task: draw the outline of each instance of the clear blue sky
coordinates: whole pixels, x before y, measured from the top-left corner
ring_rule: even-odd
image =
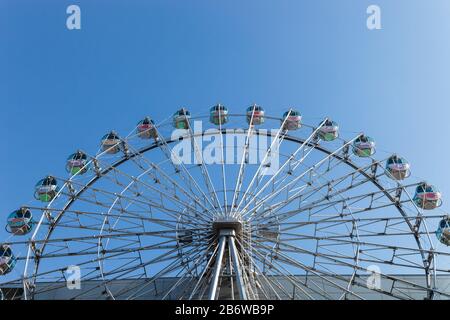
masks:
[[[149,1],[87,0],[0,0],[0,134],[3,138],[0,162],[0,210],[4,222],[8,213],[31,199],[35,182],[45,174],[61,172],[67,155],[79,148],[93,152],[97,150],[100,137],[110,129],[128,133],[140,118],[148,114],[157,120],[166,119],[178,106],[185,105],[197,114],[219,101],[234,111],[241,111],[253,101],[263,105],[271,115],[280,115],[289,106],[294,105],[304,114],[304,119],[331,116],[340,123],[342,130],[352,132],[363,131],[376,138],[381,156],[383,150],[403,155],[412,162],[413,175],[424,178],[437,185],[444,194],[444,202],[450,197],[449,170],[450,149],[448,144],[450,117],[450,2],[446,0],[351,0],[269,1],[153,0]],[[66,7],[71,4],[80,5],[82,13],[82,29],[77,31],[66,30]],[[370,31],[366,28],[366,7],[377,3],[382,9],[382,30]],[[0,239],[7,235],[1,227]]]

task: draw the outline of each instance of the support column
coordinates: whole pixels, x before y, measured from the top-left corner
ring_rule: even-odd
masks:
[[[237,284],[239,293],[241,300],[247,300],[247,294],[242,276],[241,272],[240,265],[235,244],[234,237],[230,236],[228,239],[229,250],[233,260],[233,264],[235,271]]]
[[[219,243],[219,247],[215,263],[212,280],[211,281],[210,290],[208,296],[208,300],[216,300],[216,296],[219,277],[220,276],[223,258],[226,241],[226,236],[222,235],[220,238]]]

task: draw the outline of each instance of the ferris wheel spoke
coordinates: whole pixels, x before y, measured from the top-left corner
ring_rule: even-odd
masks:
[[[133,157],[132,159],[136,164],[140,168],[145,172],[151,169],[160,174],[161,178],[165,179],[160,179],[155,175],[151,176],[154,181],[158,181],[158,183],[163,185],[162,181],[166,180],[180,191],[188,198],[195,202],[198,206],[202,207],[203,211],[209,214],[208,209],[198,197],[194,192],[191,185],[189,191],[185,190],[177,181],[172,178],[163,170],[156,164],[148,160],[142,153],[139,157]],[[148,168],[142,167],[144,166],[136,161],[140,159],[145,162]],[[144,183],[138,178],[137,182],[142,184],[146,187],[150,187]],[[173,189],[166,186],[166,190],[170,190]]]
[[[239,211],[239,209],[243,203],[246,199],[248,193],[249,193],[255,182],[257,178],[258,179],[264,164],[266,162],[267,158],[272,151],[276,142],[279,146],[283,140],[285,136],[287,133],[284,129],[286,122],[292,111],[292,109],[291,108],[288,112],[287,116],[285,118],[282,122],[280,127],[277,132],[270,146],[265,153],[263,159],[260,163],[257,170],[246,189],[240,201],[237,206],[236,211]]]
[[[269,264],[271,268],[277,272],[277,274],[287,280],[293,285],[294,289],[297,289],[304,293],[309,299],[314,300],[314,298],[308,293],[306,291],[302,286],[307,287],[305,284],[297,280],[293,274],[285,268],[277,263],[274,263],[266,258],[268,257],[263,255],[259,252],[255,250],[255,254],[259,257],[255,259],[257,259],[264,265]],[[263,276],[268,284],[270,282],[265,275],[265,272],[261,270],[257,264],[255,263],[254,259],[251,255],[246,252],[247,256],[252,262],[254,267],[257,268],[261,276]],[[284,291],[287,297],[291,296],[284,290],[282,285],[277,281],[279,290]],[[274,293],[279,297],[276,290],[271,286]],[[313,292],[321,294],[313,290],[312,290]],[[244,242],[248,242],[245,239]],[[240,244],[242,248],[242,243],[240,243]]]
[[[291,181],[265,197],[261,200],[259,205],[257,205],[245,214],[251,218],[255,215],[258,209],[261,208],[262,204],[272,199],[277,196],[282,192],[293,186],[305,176],[310,173],[318,169],[330,159],[337,156],[350,145],[353,141],[359,137],[359,135],[351,140],[344,143],[344,145],[333,152],[327,155],[319,161],[313,165],[307,170],[293,179]],[[291,203],[295,199],[295,195],[290,197],[285,201],[281,204]]]
[[[107,273],[110,278],[113,274],[115,276],[104,281],[105,274],[101,277],[103,280],[100,284],[93,288],[94,289],[101,287],[105,287],[107,290],[104,292],[109,294],[112,299],[114,296],[108,288],[108,284],[112,282],[121,278],[125,274],[133,273],[132,272],[141,268],[145,268],[146,264],[142,263],[134,266],[124,265],[127,267],[120,266],[115,268]],[[163,259],[167,259],[167,255],[172,253],[175,251],[170,251],[172,252],[164,253],[153,259],[149,262],[146,263],[148,264],[160,262]],[[179,260],[180,260],[179,256],[175,255],[176,256],[168,258],[174,261],[170,264],[175,266],[177,268],[179,268]],[[156,277],[145,283],[153,283],[153,281],[157,280]],[[170,272],[169,267],[164,269],[164,273]],[[127,292],[119,292],[114,294],[118,296]],[[95,280],[91,278],[84,281]],[[137,288],[139,286],[133,288]],[[140,278],[139,277],[138,282]]]
[[[115,233],[107,233],[95,235],[92,235],[81,237],[52,238],[47,240],[34,240],[33,243],[37,244],[42,242],[53,243],[66,243],[70,241],[81,242],[87,240],[93,240],[97,241],[99,239],[111,239],[131,237],[148,236],[158,236],[162,238],[175,239],[175,236],[169,236],[177,232],[177,230],[156,230],[158,231],[135,232],[121,233],[123,232]],[[183,230],[192,231],[208,230],[207,228],[188,228]],[[27,241],[15,242],[10,242],[5,244],[27,244],[31,242],[28,239]]]
[[[198,280],[194,286],[191,293],[189,297],[189,300],[192,300],[201,284],[204,281],[208,282],[207,281],[205,277],[205,276],[209,270],[210,272],[210,266],[212,266],[212,261],[214,257],[215,257],[218,249],[218,246],[215,246],[213,252],[212,252],[210,257],[205,265],[201,274],[200,275]]]
[[[126,177],[130,181],[128,185],[132,183],[136,183],[144,187],[149,190],[153,193],[158,194],[162,197],[168,200],[177,205],[181,208],[186,207],[191,208],[189,209],[198,213],[198,214],[202,214],[209,215],[208,211],[202,213],[198,211],[188,203],[182,200],[171,191],[172,189],[168,187],[164,190],[155,187],[141,180],[141,178],[146,175],[150,171],[154,169],[153,166],[144,170],[139,176],[135,177],[129,175],[121,171],[114,167],[114,172],[121,175]],[[142,197],[146,198],[145,194],[138,192],[133,192],[133,196]],[[154,182],[159,185],[163,185],[161,181],[163,180],[158,178],[154,177]],[[124,183],[119,185],[122,187],[125,187]],[[117,183],[117,180],[113,181]]]
[[[111,254],[109,257],[102,256],[104,257],[99,257],[88,260],[87,261],[79,262],[76,264],[80,267],[86,267],[98,261],[113,257],[117,257],[124,254],[131,252],[126,250],[125,250],[121,250],[118,252],[107,252]],[[53,273],[59,273],[61,272],[61,268],[58,268],[51,270],[40,273],[35,275],[35,277],[40,276],[42,277],[50,275]],[[92,252],[94,253],[89,253],[92,255],[96,254],[98,252]],[[68,257],[68,255],[61,255],[61,257]],[[171,250],[175,251],[174,252],[178,249],[176,248]],[[88,280],[98,279],[96,278],[92,278]],[[146,249],[151,249],[150,246]]]
[[[146,287],[153,283],[157,280],[171,272],[175,271],[179,269],[184,269],[187,263],[193,260],[199,255],[200,255],[204,252],[205,248],[194,248],[187,252],[189,255],[187,260],[179,255],[177,255],[176,260],[168,266],[160,271],[153,277],[152,277],[151,281],[146,282],[144,285],[135,287],[128,291],[139,289],[131,295],[127,297],[128,300],[132,299],[136,299],[145,294],[152,291],[156,288],[150,290],[144,291]]]
[[[325,256],[332,257],[338,259],[342,259],[350,261],[354,261],[355,259],[355,255],[349,255],[338,251],[328,250],[328,252]],[[298,242],[294,245],[293,243],[292,247],[297,247],[297,249],[292,249],[285,248],[284,250],[288,252],[295,253],[300,253],[319,257],[321,254],[317,252],[310,251],[302,248],[298,246]],[[263,241],[270,241],[270,239],[263,237],[259,236],[255,236],[259,239]],[[294,239],[283,239],[283,244],[286,244],[287,244]],[[281,247],[282,243],[277,242],[277,245]],[[266,246],[261,247],[267,249],[270,247]],[[358,242],[354,242],[351,244],[359,244]],[[318,247],[322,247],[323,246],[317,245]],[[257,244],[258,246],[261,244]],[[343,245],[345,244],[340,244]]]
[[[152,222],[164,226],[173,226],[167,223],[172,222],[176,223],[179,216],[180,216],[180,212],[167,207],[162,204],[156,203],[147,203],[148,209],[143,203],[139,203],[137,207],[143,211],[138,212],[134,210],[132,212],[130,209],[118,208],[112,208],[111,211],[116,211],[120,214],[113,214],[109,213],[109,217],[116,218],[122,217],[127,219],[131,219],[134,217],[135,220]],[[98,200],[93,200],[79,196],[77,200],[106,209],[110,209],[111,207],[110,203],[101,202]],[[142,213],[146,213],[152,216],[160,212],[163,213],[174,219],[175,220],[159,219],[142,216]],[[94,216],[99,221],[103,221],[104,217],[104,213],[84,212],[83,211],[82,215]],[[51,209],[51,211],[67,212],[67,210]],[[197,224],[204,225],[200,220]],[[74,210],[74,212],[76,215],[78,211]],[[137,204],[134,202],[132,203],[135,205]],[[152,211],[152,207],[155,208]]]
[[[94,290],[100,287],[104,287],[116,280],[120,278],[123,275],[119,273],[119,274],[107,280],[105,280],[96,286],[90,290]],[[174,261],[170,264],[178,266],[179,259],[174,259]],[[137,288],[140,284],[137,286],[131,286],[131,284],[130,283],[130,287],[125,290],[131,290]],[[125,292],[118,292],[114,294],[118,296],[125,294],[128,291],[123,291]],[[152,283],[155,279],[156,281],[156,277],[149,279],[149,283]],[[133,269],[127,268],[129,269],[124,272],[128,272],[133,271]],[[141,267],[140,265],[134,267],[134,270],[137,269]],[[87,279],[89,280],[84,280],[86,281],[95,280],[93,279]],[[138,281],[143,278],[140,278],[135,281]],[[76,296],[72,298],[77,298],[77,296]],[[164,271],[166,271],[167,267]],[[112,271],[116,271],[118,270],[114,270]],[[104,292],[107,293],[107,291]]]
[[[182,275],[177,275],[179,278],[175,284],[170,288],[162,298],[162,300],[164,300],[176,289],[184,282],[188,279],[188,275],[190,276],[190,280],[194,279],[193,270],[197,269],[198,265],[199,265],[208,259],[207,255],[204,254],[204,252],[198,252],[197,255],[192,258],[191,257],[191,261],[196,260],[193,262],[193,266],[189,267],[188,268],[184,270],[184,274]],[[210,249],[213,245],[214,244],[210,244],[210,245],[206,250]]]
[[[298,261],[293,259],[284,253],[283,254],[283,250],[277,251],[278,260],[282,261],[288,265],[299,268],[318,277],[318,278],[336,288],[339,289],[348,294],[354,296],[359,299],[364,299],[357,294],[346,287],[335,282],[330,279],[336,279],[348,283],[349,279],[345,279],[345,278],[336,274],[330,274],[323,270],[318,269],[314,267],[310,267]],[[266,250],[270,253],[273,249],[258,242],[259,247]],[[316,253],[302,249],[301,252],[308,253],[313,255]],[[292,252],[297,252],[300,250],[291,248]]]
[[[311,179],[307,181],[305,181],[305,185],[297,192],[293,195],[287,197],[287,199],[273,205],[268,209],[274,214],[281,209],[285,207],[294,201],[298,200],[300,208],[302,203],[307,201],[311,196],[314,196],[321,192],[322,189],[326,188],[327,192],[318,200],[304,209],[307,210],[313,208],[312,206],[327,201],[327,204],[329,204],[331,199],[335,197],[340,197],[343,192],[342,190],[337,190],[332,193],[331,191],[335,190],[335,186],[332,181],[328,181],[317,187],[311,188],[314,183]],[[342,177],[336,180],[340,183],[345,180],[351,177],[350,187],[347,187],[346,191],[354,189],[371,180],[370,179],[366,179],[357,183],[354,183],[355,179],[355,171]],[[335,203],[346,202],[352,199],[348,199],[341,197],[340,201]],[[260,215],[255,215],[254,219],[258,218],[264,214],[263,211]],[[309,188],[312,189],[307,193],[303,192]]]
[[[333,157],[328,159],[328,164],[323,171],[318,171],[322,166],[316,168],[312,168],[308,175],[309,179],[308,182],[307,187],[312,188],[316,185],[316,181],[320,179],[325,182],[315,188],[322,188],[328,185],[332,185],[334,190],[339,184],[343,184],[346,180],[350,180],[350,183],[354,183],[358,182],[358,178],[362,177],[364,183],[368,177],[377,181],[380,177],[387,175],[384,169],[381,173],[377,173],[377,169],[381,166],[380,165],[388,159],[376,160],[372,160],[372,162],[367,165],[355,168],[349,172],[337,177],[333,177],[333,179],[329,180],[325,178],[325,177],[340,166],[344,164],[341,159]],[[339,157],[344,157],[345,161],[350,162],[350,158],[344,154]],[[291,187],[292,191],[296,191],[298,188]],[[300,187],[301,190],[304,191],[304,187]],[[336,162],[335,164],[332,164],[332,160]],[[303,177],[299,180],[302,181]],[[313,176],[315,180],[312,179]]]
[[[432,290],[436,292],[445,296],[450,296],[450,294],[445,293],[432,289],[423,286],[413,282],[409,281],[390,275],[385,274],[381,272],[379,272],[380,277],[391,281],[400,283],[403,285],[407,285],[413,288],[421,290],[425,292]],[[318,253],[310,251],[306,249],[301,249],[301,251],[307,253],[318,256],[326,260],[345,266],[358,269],[360,271],[366,271],[362,266],[354,265],[348,262],[343,261],[331,256]],[[291,251],[296,252],[300,249],[293,245],[289,245],[285,243],[280,243],[280,247],[284,247],[284,250],[293,250]],[[387,294],[382,289],[381,292]],[[381,291],[377,290],[373,289],[376,291]]]
[[[221,155],[222,181],[223,191],[224,189],[223,196],[223,204],[224,208],[223,209],[225,216],[227,216],[232,213],[227,213],[228,207],[227,193],[226,172],[225,167],[224,144],[222,130],[222,118],[223,117],[219,116],[219,127],[220,145]],[[191,129],[190,126],[189,124],[189,129]],[[203,164],[203,159],[202,162]]]
[[[325,119],[311,134],[291,155],[270,178],[257,192],[246,204],[242,210],[244,213],[248,209],[251,204],[256,200],[259,195],[263,193],[273,181],[273,189],[278,188],[280,184],[286,180],[288,174],[285,175],[284,178],[277,180],[278,176],[297,156],[301,151],[304,151],[299,160],[296,160],[296,164],[290,169],[293,171],[308,157],[315,148],[315,144],[311,144],[305,155],[305,146],[309,146],[311,141],[316,137],[318,132],[328,119]]]
[[[207,169],[205,165],[194,134],[193,133],[189,119],[186,118],[186,114],[184,111],[184,117],[185,117],[188,129],[187,130],[191,139],[191,143],[194,148],[195,155],[200,162],[200,166],[202,174],[204,178],[204,182],[208,190],[210,197],[208,197],[200,187],[196,181],[187,170],[183,163],[175,153],[171,150],[166,141],[164,137],[158,132],[158,137],[161,142],[160,146],[169,161],[174,165],[176,172],[180,172],[178,166],[180,166],[189,179],[199,191],[203,194],[205,198],[211,206],[212,210],[219,214],[218,209],[223,213],[221,208],[219,199],[211,180]],[[178,161],[179,165],[175,165],[171,160],[173,156]],[[214,204],[211,202],[211,198],[216,203]]]
[[[237,206],[236,202],[239,194],[241,190],[244,179],[244,175],[246,162],[245,160],[248,155],[250,143],[250,139],[254,131],[254,126],[253,122],[254,118],[254,114],[256,105],[254,105],[253,108],[246,136],[242,155],[238,175],[236,181],[235,189],[234,189],[232,202],[231,207],[232,215],[236,217],[235,207]]]
[[[257,269],[257,270],[260,274],[261,278],[265,280],[272,292],[277,298],[278,300],[282,300],[281,299],[277,291],[272,285],[272,284],[267,278],[261,271],[251,255],[247,251],[246,251],[239,252],[242,261],[246,259],[249,259],[252,266]],[[259,287],[257,286],[262,293],[265,297],[267,299],[271,298],[269,294],[261,284],[259,284]],[[232,265],[231,257],[230,257],[228,262],[230,275],[231,275],[233,266]],[[242,249],[243,245],[239,239],[236,239],[237,243],[239,244]],[[257,299],[257,296],[254,296],[253,299]],[[258,282],[258,279],[255,281]],[[280,290],[284,290],[283,288]],[[242,256],[245,255],[245,257]],[[234,301],[234,296],[233,299]]]
[[[395,155],[379,161],[373,158],[374,144],[371,138],[361,134],[348,141],[338,137],[338,124],[325,118],[318,126],[303,125],[297,136],[284,126],[292,108],[280,118],[266,116],[258,105],[258,116],[282,124],[278,130],[255,129],[255,105],[243,115],[231,115],[226,108],[210,109],[223,112],[230,117],[246,117],[248,130],[227,129],[222,121],[211,120],[212,114],[195,118],[180,110],[176,115],[187,120],[184,126],[175,121],[175,127],[186,128],[178,139],[171,136],[172,123],[155,124],[147,116],[123,139],[113,132],[103,138],[101,151],[92,156],[79,150],[67,159],[67,178],[48,176],[36,185],[36,195],[40,187],[51,187],[51,193],[38,198],[46,204],[25,206],[13,212],[10,217],[27,214],[33,219],[22,232],[31,234],[30,238],[8,238],[1,246],[14,246],[14,261],[24,266],[23,276],[13,280],[14,272],[6,278],[13,288],[21,285],[25,299],[57,295],[62,291],[72,299],[99,297],[115,299],[163,298],[168,299],[205,299],[216,284],[215,298],[225,297],[235,300],[236,289],[242,299],[364,299],[377,294],[397,299],[450,298],[450,294],[439,285],[439,277],[450,273],[446,263],[450,255],[439,243],[444,243],[438,233],[450,219],[443,213],[434,214],[416,204],[422,182],[404,182],[410,175],[409,162]],[[230,134],[239,134],[239,151],[243,151],[231,190],[226,187],[231,180],[230,169],[225,168],[225,155],[235,151],[236,146],[224,146]],[[214,137],[222,161],[216,166],[207,166],[199,142],[205,135]],[[67,269],[70,265],[80,266],[84,286],[82,291],[66,291]],[[250,168],[247,161],[254,136],[269,138],[269,142],[255,148],[261,163]],[[182,140],[194,154],[195,163],[187,165],[170,145]],[[383,286],[373,288],[368,285],[372,266],[379,266]],[[193,119],[209,119],[215,130],[193,131]],[[280,164],[267,178],[268,156],[277,151]],[[362,155],[356,148],[364,141],[371,142],[372,149]],[[218,238],[226,237],[222,260],[218,255]],[[11,237],[17,232],[7,220]],[[440,193],[430,184],[430,189],[440,198]],[[117,140],[115,146],[108,147],[113,139]],[[436,225],[436,238],[432,232]]]
[[[329,192],[334,189],[330,186],[329,190],[323,197],[311,202],[308,207],[306,207],[307,210],[323,205],[328,205],[334,202],[331,200],[337,196],[341,197],[341,200],[335,200],[334,204],[344,201],[349,203],[351,205],[361,200],[368,198],[372,198],[374,200],[382,199],[384,195],[387,191],[388,193],[399,190],[398,188],[384,189],[371,192],[367,192],[362,194],[350,196],[351,197],[342,197],[341,195],[344,193],[357,188],[370,181],[370,179],[366,179],[368,180],[361,181],[356,184],[353,184],[345,188],[336,191],[333,193]],[[307,197],[304,195],[300,195],[302,201],[306,202],[310,197],[320,193],[320,189],[316,189],[308,193]],[[373,198],[377,195],[377,199]]]
[[[285,213],[281,213],[277,215],[280,220],[284,220],[290,218],[295,215],[302,212],[311,211],[317,208],[316,213],[321,212],[333,206],[340,204],[350,203],[350,206],[355,204],[358,202],[363,201],[368,199],[371,200],[368,206],[358,210],[352,210],[350,214],[354,214],[388,207],[392,206],[396,206],[407,201],[398,200],[398,202],[386,202],[385,204],[378,206],[373,206],[374,200],[383,198],[383,194],[388,193],[395,192],[399,188],[393,188],[389,189],[386,189],[355,195],[349,197],[343,198],[336,200],[331,199],[337,196],[344,191],[338,191],[332,194],[325,195],[321,198],[310,203],[306,206],[302,207],[298,209],[289,211]],[[281,208],[287,206],[283,203],[278,206],[278,210]],[[410,187],[415,186],[418,184],[411,184],[404,187]],[[341,215],[342,211],[337,214]],[[379,198],[375,198],[376,195]],[[306,199],[301,199],[304,201]]]
[[[213,184],[207,168],[203,160],[202,153],[195,138],[195,136],[191,126],[190,120],[188,119],[186,120],[187,126],[191,140],[191,144],[194,149],[196,159],[200,162],[200,166],[201,170],[204,180],[204,182],[208,189],[209,193],[212,197],[215,202],[215,206],[212,207],[219,209],[221,214],[223,215],[226,208],[222,208],[222,206],[216,191]],[[221,158],[222,164],[224,160],[223,155],[223,147],[221,147],[222,151]],[[186,113],[183,108],[184,115],[186,118]],[[216,213],[220,213],[217,210],[216,210]],[[226,187],[223,188],[226,190]],[[221,129],[220,132],[221,135]],[[224,166],[223,169],[224,171]]]
[[[92,194],[94,201],[83,198],[82,199],[82,195],[78,195],[77,199],[84,201],[90,202],[95,205],[101,204],[101,202],[97,199],[98,193],[108,198],[112,202],[118,199],[118,198],[124,201],[128,201],[133,204],[140,207],[140,209],[145,209],[149,206],[154,206],[165,211],[170,215],[169,211],[175,213],[175,215],[171,217],[176,218],[180,215],[187,215],[182,211],[175,211],[171,209],[166,208],[163,202],[159,203],[155,202],[150,199],[146,199],[142,194],[137,194],[130,191],[135,197],[128,196],[121,194],[111,192],[97,188],[90,188],[89,190]],[[164,193],[164,197],[168,198],[181,209],[187,208],[191,209],[196,212],[195,208],[184,202],[168,195]],[[199,211],[198,219],[202,220],[207,221]],[[62,193],[68,197],[73,197],[73,194],[68,194]],[[111,206],[103,203],[103,207],[104,206],[108,208]],[[140,197],[143,200],[139,200]],[[83,194],[87,191],[85,190]]]
[[[420,252],[433,253],[443,255],[450,256],[450,253],[439,251],[432,250],[407,247],[396,245],[390,243],[386,244],[380,243],[374,243],[365,241],[361,241],[347,240],[344,236],[340,237],[332,236],[328,237],[324,236],[304,236],[293,233],[288,233],[280,232],[280,236],[283,236],[283,242],[296,241],[306,240],[329,241],[333,241],[326,246],[335,246],[341,244],[352,244],[366,247],[370,247],[361,251],[380,250],[384,250],[395,251],[396,255],[397,256],[401,255],[401,252],[412,254]],[[292,236],[289,238],[286,236]],[[347,238],[351,238],[348,235]]]
[[[124,173],[118,169],[114,167],[107,168],[108,172],[112,172],[116,175],[119,175],[124,177],[131,182],[136,183],[144,187],[149,190],[153,193],[159,195],[162,199],[166,199],[173,203],[181,208],[188,207],[195,212],[197,210],[191,206],[191,205],[181,200],[180,198],[173,195],[173,192],[171,192],[171,188],[169,188],[164,191],[145,182],[139,178],[144,175],[153,169],[152,167],[148,169],[139,175],[139,177],[134,177]],[[103,175],[104,178],[109,179],[114,183],[118,185],[123,188],[127,186],[117,179],[112,178],[107,175]],[[139,198],[146,198],[147,201],[151,203],[155,203],[155,200],[147,199],[144,193],[136,192],[132,192],[134,197]],[[153,181],[161,185],[161,179],[157,179]],[[115,194],[110,192],[106,193],[113,197]],[[97,189],[90,188],[95,191]],[[140,203],[147,204],[141,201]],[[105,192],[107,191],[101,190],[99,190]],[[84,185],[80,185],[81,187]]]
[[[128,247],[116,249],[103,250],[103,254],[123,254],[141,251],[151,250],[174,249],[179,249],[179,245],[173,244],[173,239],[171,239],[163,242],[142,247]],[[58,254],[44,254],[39,256],[39,259],[58,258],[80,256],[93,255],[97,255],[98,250],[88,251],[84,250]],[[96,245],[91,248],[97,249]]]
[[[373,205],[356,209],[346,205],[346,199],[342,199],[331,203],[318,206],[320,208],[314,207],[298,210],[293,210],[282,213],[278,215],[279,220],[284,221],[290,218],[294,217],[298,214],[308,212],[309,217],[319,217],[323,219],[317,221],[320,221],[326,222],[331,221],[330,219],[341,217],[343,218],[356,215],[362,213],[367,213],[371,211],[376,211],[380,209],[384,209],[398,205],[406,202],[402,201],[397,203],[388,203],[377,205],[378,206]],[[344,209],[338,210],[333,212],[329,209],[335,207],[339,204],[345,206]],[[257,221],[262,221],[269,218],[265,217]],[[356,219],[353,219],[354,222]]]
[[[44,283],[40,283],[38,288],[35,288],[34,292],[32,293],[36,296],[45,294],[62,289],[66,289],[67,287],[67,279],[65,275],[61,272],[60,278],[54,279],[53,278],[53,282]],[[87,268],[84,270],[88,270],[87,276],[88,275],[92,274],[98,271],[94,268]]]
[[[311,221],[300,221],[296,222],[290,221],[285,221],[279,222],[280,226],[286,226],[281,230],[288,231],[293,228],[298,228],[305,227],[310,225],[335,223],[358,222],[359,226],[363,226],[379,222],[384,222],[387,224],[395,224],[404,223],[405,218],[400,216],[376,217],[370,218],[366,217],[362,218],[342,219],[323,219]],[[445,214],[441,214],[437,215],[429,215],[420,217],[421,220],[428,219],[441,219],[445,217]],[[407,220],[415,221],[417,217],[406,217]]]
[[[178,253],[179,248],[172,248],[172,249],[161,254],[153,258],[148,261],[137,264],[138,265],[131,266],[127,263],[122,266],[111,271],[106,272],[102,272],[102,278],[105,279],[110,276],[114,274],[128,275],[132,270],[143,269],[148,266],[153,264],[166,262],[171,261],[175,259],[181,259]],[[194,248],[189,251],[192,253],[201,250],[198,248]],[[180,268],[184,267],[183,261],[180,262],[177,267]],[[102,261],[106,261],[103,258]]]

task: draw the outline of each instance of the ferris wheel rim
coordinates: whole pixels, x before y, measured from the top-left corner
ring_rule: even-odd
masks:
[[[142,155],[156,148],[160,147],[160,142],[156,142],[151,145],[143,148],[132,154],[127,156],[125,155],[120,159],[115,162],[108,167],[102,170],[101,174],[96,176],[86,183],[85,187],[77,192],[75,197],[66,203],[56,218],[55,223],[50,229],[46,237],[46,241],[50,238],[53,231],[57,226],[59,220],[84,191],[93,185],[104,175],[105,175],[115,168],[127,162],[132,158]],[[395,202],[392,197],[381,184],[371,177],[350,159],[345,159],[338,155],[337,154],[333,155],[333,152],[318,144],[308,143],[307,145],[312,147],[328,155],[331,155],[339,161],[344,163],[354,170],[359,171],[364,175],[381,191],[387,196],[390,201]],[[285,139],[288,141],[296,143],[305,143],[304,139],[286,134]],[[231,130],[235,130],[237,129],[222,128],[221,133],[226,135]],[[206,136],[204,131],[201,133],[193,135],[195,136],[187,135],[185,136],[191,138],[198,136]],[[39,259],[37,259],[35,263],[35,272],[36,274],[39,266]],[[406,215],[402,208],[396,206],[397,210],[403,215]],[[174,140],[168,138],[167,143],[173,143],[179,140],[178,139]],[[257,135],[261,134],[260,129],[254,129]],[[265,136],[273,136],[273,133],[262,133]],[[426,269],[426,277],[430,271]],[[50,208],[52,203],[49,203],[47,207]],[[420,249],[422,249],[419,241],[418,243]],[[405,221],[410,221],[404,217]],[[209,136],[214,133],[208,133]],[[30,243],[29,248],[32,247]],[[44,249],[45,245],[41,248]],[[27,260],[30,258],[28,255]],[[400,183],[398,184],[402,187]]]

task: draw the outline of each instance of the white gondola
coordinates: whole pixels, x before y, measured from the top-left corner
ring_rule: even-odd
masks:
[[[415,195],[413,199],[417,206],[425,210],[431,210],[436,208],[442,205],[441,193],[437,189],[435,186],[425,183],[421,183],[416,189]]]
[[[283,119],[281,120],[282,124],[284,122],[283,130],[296,130],[300,128],[301,128],[301,124],[302,118],[301,114],[297,111],[295,110],[292,110],[288,111],[283,114]]]
[[[436,236],[440,242],[447,246],[450,246],[450,216],[448,216],[443,219],[440,222],[436,231]]]
[[[191,117],[190,113],[187,109],[183,108],[174,113],[172,118],[173,122],[173,126],[177,129],[188,129],[189,127],[189,120]]]
[[[67,160],[66,165],[66,171],[73,175],[77,174],[81,175],[87,172],[88,168],[87,167],[88,159],[87,155],[83,152],[81,151],[77,151],[77,152],[70,155]]]
[[[153,120],[152,120],[148,117],[146,117],[137,124],[137,128],[136,130],[139,138],[144,139],[148,139],[152,138],[156,139],[158,135],[157,136],[157,131]]]
[[[252,123],[250,124],[255,125],[259,125],[263,124],[265,120],[264,115],[265,117],[265,112],[263,108],[262,107],[255,104],[256,105],[251,106],[247,108],[246,115],[247,122],[249,125],[251,121]]]
[[[359,157],[369,157],[375,154],[375,142],[371,137],[363,135],[360,135],[353,143],[353,153]]]
[[[5,275],[12,271],[16,263],[16,259],[11,249],[8,245],[0,245],[0,275]]]
[[[31,211],[27,208],[23,207],[14,211],[8,216],[7,223],[7,231],[15,235],[23,235],[27,234],[32,231],[34,224],[33,217]]]
[[[392,155],[394,156],[389,157],[386,163],[386,168],[389,177],[395,180],[402,180],[408,178],[410,175],[410,164],[403,158],[396,155]]]
[[[104,136],[103,137],[101,143],[103,151],[109,154],[115,154],[119,152],[120,150],[121,140],[119,136],[113,131],[112,131]]]
[[[44,202],[49,202],[53,200],[56,196],[59,189],[58,188],[57,181],[54,177],[50,176],[48,176],[38,181],[38,182],[35,186],[35,191],[34,195],[36,199],[41,201]]]
[[[336,139],[339,135],[339,127],[337,123],[333,121],[329,120],[326,120],[324,124],[319,128],[318,132],[319,138],[325,141],[332,141]]]
[[[213,106],[210,110],[210,122],[216,125],[222,125],[228,122],[228,109],[224,106],[220,104]]]

